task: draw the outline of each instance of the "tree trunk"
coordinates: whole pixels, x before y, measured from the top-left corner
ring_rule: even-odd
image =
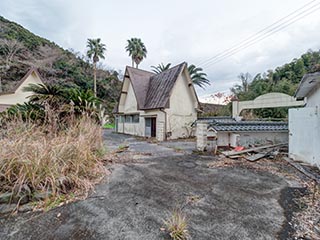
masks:
[[[94,96],[97,97],[97,93],[96,78],[96,63],[95,61],[93,65],[94,71]]]
[[[134,67],[134,61],[132,57],[132,67]]]

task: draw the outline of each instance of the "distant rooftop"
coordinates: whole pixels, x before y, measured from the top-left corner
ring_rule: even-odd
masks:
[[[314,72],[316,73],[305,74],[302,79],[295,94],[295,97],[298,99],[304,98],[305,97],[312,91],[317,88],[320,84],[320,72]]]
[[[209,123],[209,129],[211,126],[214,130],[218,131],[233,132],[264,132],[268,131],[273,132],[287,132],[288,130],[288,123],[284,122],[276,122],[254,121],[242,121],[238,122],[234,121],[236,122],[231,122]]]
[[[208,123],[208,128],[212,128],[216,131],[235,132],[264,132],[268,131],[273,132],[287,132],[288,130],[288,123],[286,122],[280,122],[260,120],[259,119],[251,120],[240,120],[238,121],[234,118],[227,116],[223,116],[221,117],[213,117],[199,118],[198,121],[200,121]]]

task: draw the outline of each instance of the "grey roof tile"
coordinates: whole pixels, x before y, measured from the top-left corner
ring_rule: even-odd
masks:
[[[242,121],[238,122],[227,122],[223,123],[221,122],[219,123],[215,122],[209,123],[209,127],[211,127],[217,131],[234,132],[264,132],[269,131],[276,132],[274,131],[283,132],[287,132],[288,130],[288,123],[286,122],[272,122],[252,121]]]

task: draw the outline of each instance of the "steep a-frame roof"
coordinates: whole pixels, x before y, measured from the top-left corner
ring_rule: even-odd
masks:
[[[29,70],[24,76],[10,91],[4,92],[0,92],[0,95],[3,95],[14,94],[18,89],[27,79],[31,74],[35,73],[43,83],[43,80],[37,69],[33,67],[32,66]]]
[[[157,74],[150,72],[130,67],[126,67],[125,79],[129,78],[133,88],[137,102],[138,110],[147,110],[165,108],[169,107],[169,101],[172,90],[179,76],[182,72],[187,66],[185,62],[180,64],[162,72]],[[113,112],[118,112],[118,107],[117,105]]]
[[[138,69],[137,68],[127,67],[127,72],[128,72],[131,83],[134,90],[137,101],[138,107],[139,109],[144,107],[147,94],[151,77],[155,75],[154,73]]]
[[[168,103],[172,89],[179,75],[180,75],[186,64],[182,63],[165,71],[158,74],[154,75],[151,77],[144,107],[140,108],[144,110],[151,109],[163,108],[168,107]]]

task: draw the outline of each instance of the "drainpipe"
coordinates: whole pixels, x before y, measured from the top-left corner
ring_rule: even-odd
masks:
[[[164,131],[164,139],[166,142],[167,138],[167,115],[166,111],[162,108],[159,110],[165,114],[165,118]]]

